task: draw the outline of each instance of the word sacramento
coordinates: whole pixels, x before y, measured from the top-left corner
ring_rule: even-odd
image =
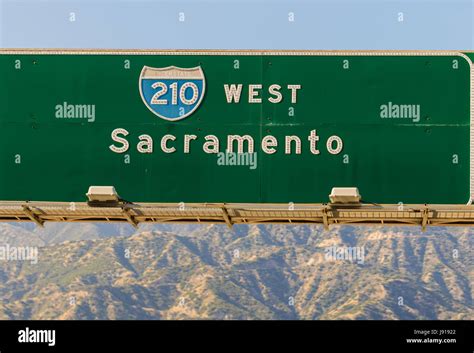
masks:
[[[201,137],[194,134],[186,134],[179,138],[171,134],[166,134],[159,139],[159,147],[162,152],[170,154],[179,151],[188,154],[200,149],[206,153],[211,154],[216,154],[222,152],[251,153],[255,153],[255,141],[253,137],[249,135],[227,135],[223,140],[214,135],[208,135]],[[321,153],[320,138],[315,130],[311,130],[306,138],[301,138],[295,135],[288,135],[279,139],[272,135],[266,135],[260,141],[260,147],[263,152],[267,154],[274,154],[281,148],[285,154],[301,154],[303,144],[311,154],[318,155]],[[131,144],[129,140],[129,131],[122,128],[115,128],[110,135],[113,142],[108,148],[115,153],[124,153],[130,150]],[[343,150],[344,142],[339,136],[333,135],[325,140],[322,148],[332,155],[338,155]],[[149,134],[143,134],[138,136],[138,140],[135,141],[138,153],[153,153],[155,149],[155,141]]]

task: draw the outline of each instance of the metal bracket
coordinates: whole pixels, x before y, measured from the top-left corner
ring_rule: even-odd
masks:
[[[38,225],[42,227],[44,227],[44,220],[41,220],[28,206],[24,205],[22,207],[24,213],[34,222]]]
[[[422,212],[422,230],[423,232],[426,231],[426,227],[428,223],[429,208],[424,208]]]
[[[225,206],[221,206],[223,217],[229,229],[233,228],[232,227],[232,222]]]
[[[327,215],[328,208],[326,207],[322,209],[322,213],[323,219],[324,230],[329,230],[329,228],[328,213]]]
[[[122,211],[124,215],[128,222],[129,223],[135,228],[138,228],[138,223],[135,219],[133,215],[131,214],[130,210],[126,208],[122,208]]]

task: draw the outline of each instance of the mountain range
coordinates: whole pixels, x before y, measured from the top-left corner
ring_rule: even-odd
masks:
[[[47,223],[43,229],[28,223],[1,223],[0,228],[0,247],[38,247],[38,261],[0,261],[0,319],[302,319],[306,320],[321,319],[474,319],[474,232],[469,228],[429,228],[425,233],[414,227],[335,226],[326,231],[321,226],[305,225],[236,225],[231,230],[222,225],[143,225],[137,230],[126,224],[62,223]],[[364,257],[350,257],[357,252]]]

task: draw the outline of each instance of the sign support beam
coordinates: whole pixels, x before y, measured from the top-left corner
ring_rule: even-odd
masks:
[[[424,208],[423,210],[422,221],[422,231],[424,232],[426,231],[426,227],[428,223],[428,220],[429,212],[428,208]]]
[[[129,223],[135,228],[138,228],[138,223],[135,219],[133,215],[131,214],[130,210],[126,208],[122,208],[122,211],[124,215],[128,222]]]
[[[222,214],[226,224],[230,230],[232,227],[232,222],[226,209],[225,205],[223,206],[222,207]]]
[[[28,206],[24,205],[23,206],[23,212],[27,215],[29,219],[36,223],[38,225],[42,227],[44,226],[44,223],[45,221],[39,218]]]
[[[326,207],[322,210],[323,222],[324,228],[325,230],[329,230],[329,226],[328,213],[327,215],[328,208]]]
[[[363,204],[355,205],[345,204],[339,205],[315,204],[295,204],[294,209],[288,209],[288,204],[261,204],[215,203],[187,203],[185,209],[181,209],[178,203],[136,203],[119,206],[90,207],[86,202],[78,203],[72,209],[69,202],[44,202],[0,201],[0,222],[34,222],[42,227],[45,222],[125,222],[137,227],[139,223],[188,223],[225,224],[230,228],[237,224],[318,224],[324,226],[326,230],[336,225],[405,226],[417,226],[424,231],[430,226],[474,226],[474,205],[433,205],[406,204],[402,210],[398,204]]]

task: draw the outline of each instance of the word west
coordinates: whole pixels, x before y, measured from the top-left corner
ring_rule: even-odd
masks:
[[[380,117],[383,119],[387,118],[396,119],[410,119],[414,122],[420,122],[420,112],[421,110],[420,105],[411,104],[394,104],[391,102],[389,102],[380,106]]]
[[[224,89],[227,101],[227,103],[239,103],[241,99],[243,88],[243,84],[224,84]],[[249,84],[247,90],[247,97],[248,103],[262,103],[262,94],[263,86],[260,84]],[[267,91],[269,96],[267,100],[271,103],[279,103],[283,100],[284,96],[282,92],[282,86],[277,84],[273,84],[269,86]],[[286,86],[287,93],[290,100],[292,104],[297,103],[298,91],[301,89],[301,85],[291,84]]]
[[[96,109],[95,105],[89,105],[85,104],[77,105],[69,104],[66,102],[64,102],[55,106],[55,117],[59,119],[87,119],[88,122],[94,122],[96,117],[95,113]]]
[[[249,166],[249,169],[254,170],[257,168],[257,152],[251,153],[242,153],[228,152],[224,153],[223,151],[218,153],[217,165],[222,166]]]
[[[30,329],[27,327],[23,330],[19,330],[18,335],[18,343],[46,343],[50,346],[55,346],[55,330],[40,330]]]
[[[215,135],[207,135],[203,138],[193,134],[186,134],[178,140],[177,136],[170,134],[166,134],[160,138],[160,147],[161,151],[168,154],[177,152],[179,147],[183,153],[188,154],[199,148],[206,153],[211,154],[217,154],[221,152],[253,153],[256,151],[254,138],[249,135],[226,135],[223,142],[220,138]],[[266,154],[272,154],[276,153],[280,150],[285,154],[302,154],[303,145],[306,145],[306,149],[313,155],[319,155],[321,152],[319,145],[320,136],[318,136],[316,130],[311,130],[309,134],[303,139],[295,135],[287,135],[282,138],[278,138],[272,135],[267,135],[259,140],[261,150]],[[124,153],[128,151],[130,147],[130,141],[126,138],[130,132],[122,128],[117,128],[112,131],[111,136],[113,143],[108,148],[115,153]],[[150,135],[143,134],[138,136],[138,141],[136,145],[137,151],[141,153],[153,153],[155,149],[154,140]],[[323,148],[331,155],[337,155],[343,150],[343,141],[339,136],[333,135],[326,139],[326,142]],[[221,147],[225,144],[225,150]]]

